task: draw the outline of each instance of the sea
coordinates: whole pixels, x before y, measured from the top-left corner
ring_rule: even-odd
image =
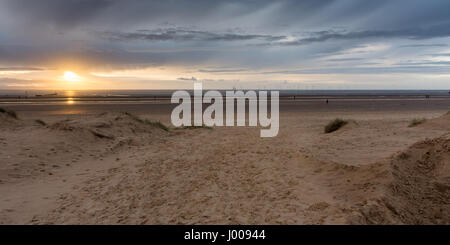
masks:
[[[175,90],[55,90],[0,90],[0,98],[63,98],[102,97],[142,98],[163,97],[170,97]],[[434,96],[432,97],[450,96],[450,90],[278,90],[281,96],[339,96]],[[223,94],[224,94],[226,90],[218,90]],[[193,91],[186,90],[193,95]],[[203,90],[205,93],[207,90]]]

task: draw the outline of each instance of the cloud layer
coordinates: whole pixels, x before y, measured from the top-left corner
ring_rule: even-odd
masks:
[[[112,72],[118,70],[138,70],[155,68],[175,71],[169,79],[176,81],[211,80],[227,79],[255,81],[268,80],[287,80],[300,83],[310,79],[304,74],[315,74],[317,78],[338,83],[353,82],[355,74],[361,74],[373,80],[381,74],[385,80],[391,75],[398,82],[398,74],[416,74],[417,79],[411,82],[411,88],[431,88],[444,87],[442,82],[433,83],[433,78],[450,75],[450,12],[450,1],[442,0],[423,1],[419,0],[371,1],[303,0],[268,1],[238,0],[232,1],[204,0],[150,1],[128,0],[33,0],[0,0],[0,79],[15,72],[37,72],[44,70],[76,69],[86,72]],[[380,87],[386,87],[388,82],[379,80]]]

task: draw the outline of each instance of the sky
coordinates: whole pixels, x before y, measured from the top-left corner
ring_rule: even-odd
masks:
[[[226,89],[235,88],[243,89],[450,89],[450,0],[388,0],[371,1],[349,0],[260,1],[252,0],[227,1],[207,0],[163,0],[159,1],[119,0],[0,0],[0,89],[28,90],[35,89],[188,89],[193,87],[193,82],[202,82],[205,89]]]

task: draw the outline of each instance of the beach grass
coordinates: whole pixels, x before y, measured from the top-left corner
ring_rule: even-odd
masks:
[[[326,133],[330,133],[336,131],[348,123],[348,121],[338,118],[335,119],[327,124],[324,128],[324,132]]]
[[[143,120],[137,116],[131,113],[127,112],[123,112],[124,114],[130,117],[134,120],[141,123],[144,123],[144,120]]]
[[[408,127],[414,127],[421,124],[425,122],[427,120],[424,118],[417,118],[413,119],[409,124]]]
[[[165,131],[169,131],[169,128],[164,124],[159,121],[156,121],[144,120],[144,123],[148,124],[154,127],[159,128]]]
[[[178,127],[175,129],[207,129],[211,130],[214,128],[209,126],[203,125],[201,126],[188,126]]]
[[[165,131],[169,131],[169,127],[166,126],[166,125],[159,121],[152,121],[147,119],[143,119],[135,115],[128,112],[125,112],[123,113],[130,117],[134,120],[141,123],[147,124],[153,127],[159,128]]]
[[[6,109],[4,108],[0,108],[0,113],[4,113],[11,117],[16,118],[14,119],[18,119],[17,113],[15,111]]]
[[[47,124],[47,123],[40,119],[36,119],[35,122],[43,126],[46,126]]]

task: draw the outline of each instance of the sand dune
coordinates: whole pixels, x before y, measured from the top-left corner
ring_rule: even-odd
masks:
[[[380,198],[373,199],[369,200],[363,204],[360,210],[360,216],[352,218],[355,223],[370,224],[450,224],[450,133],[440,137],[419,142],[413,145],[405,151],[395,156],[391,161],[389,167],[391,176],[381,176],[392,179],[387,183],[386,190]]]
[[[15,119],[0,112],[1,127],[0,176],[0,223],[7,224],[316,224],[449,224],[449,152],[448,115],[430,120],[414,128],[408,128],[408,122],[413,115],[399,114],[389,117],[385,114],[358,115],[350,114],[343,115],[356,121],[331,134],[323,134],[323,127],[331,116],[283,114],[279,138],[259,138],[259,129],[245,127],[223,128],[173,129],[168,132],[147,120],[151,115],[139,117],[125,113],[107,113],[64,119],[51,119],[45,126],[30,119]]]

